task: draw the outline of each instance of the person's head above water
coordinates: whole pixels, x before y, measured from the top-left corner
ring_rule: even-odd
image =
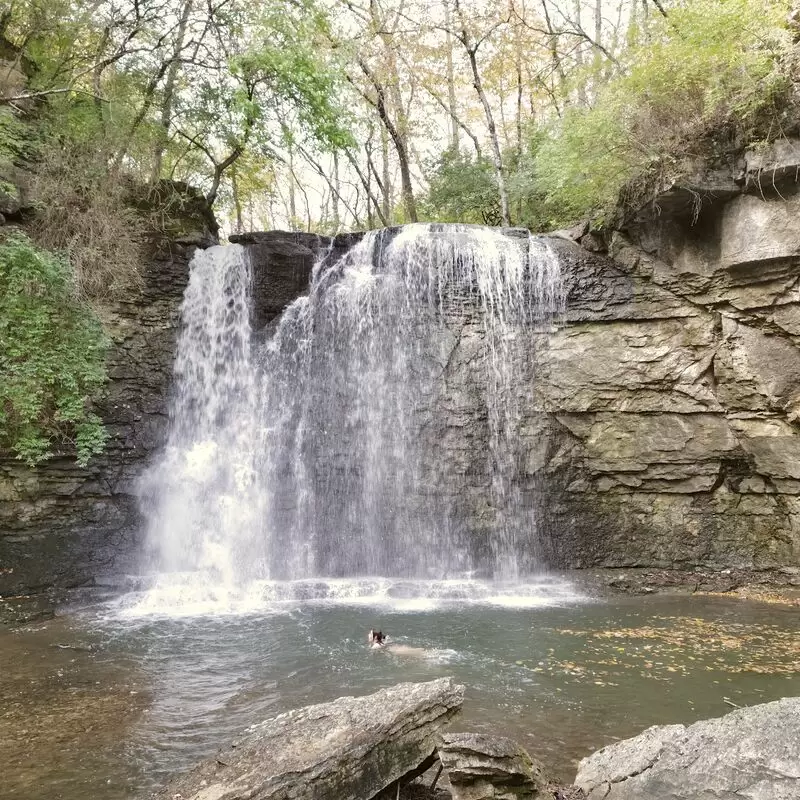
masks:
[[[383,645],[386,638],[382,631],[381,631],[369,630],[368,641],[371,645],[377,645],[379,646]]]

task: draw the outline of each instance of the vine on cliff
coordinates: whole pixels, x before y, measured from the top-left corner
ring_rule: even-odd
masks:
[[[90,308],[76,299],[72,269],[65,257],[38,248],[24,235],[15,232],[0,243],[0,446],[9,449],[29,465],[35,465],[51,455],[53,446],[58,443],[72,443],[77,451],[78,464],[85,465],[90,457],[103,449],[108,436],[100,419],[91,409],[91,402],[106,380],[105,357],[108,343],[98,320]]]

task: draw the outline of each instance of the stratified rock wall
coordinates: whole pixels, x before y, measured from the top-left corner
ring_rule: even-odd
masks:
[[[794,204],[800,204],[793,172],[762,168],[760,172],[689,188],[673,187],[622,231],[609,236],[607,255],[593,253],[569,240],[549,238],[561,262],[567,296],[566,318],[555,331],[523,330],[509,352],[515,363],[517,403],[524,413],[518,436],[521,449],[515,481],[522,510],[534,508],[538,527],[517,543],[524,568],[543,563],[559,567],[662,567],[800,571],[800,235],[792,224]],[[492,505],[488,431],[486,342],[479,309],[454,296],[437,344],[428,355],[438,363],[439,381],[419,399],[419,430],[431,440],[426,498],[404,498],[423,509],[433,494],[452,505],[448,533],[472,566],[487,562],[498,519]],[[305,291],[314,251],[351,246],[351,240],[273,233],[248,235],[240,241],[250,247],[256,279],[256,308],[273,302],[258,296],[259,274],[270,292],[303,274],[293,291]],[[784,180],[771,194],[760,188],[762,181]],[[346,454],[347,438],[339,432],[336,445]],[[284,306],[291,292],[283,291],[276,307]],[[263,323],[275,318],[271,311],[260,316]]]
[[[569,286],[567,325],[552,336],[532,390],[552,423],[546,470],[548,491],[547,524],[557,562],[571,566],[726,567],[797,570],[800,561],[800,227],[797,171],[777,155],[738,175],[742,193],[672,187],[609,241],[613,262],[567,242],[558,245]]]
[[[137,479],[155,450],[165,443],[168,395],[172,377],[180,306],[188,277],[188,264],[196,247],[214,243],[213,219],[203,201],[192,194],[180,220],[180,234],[172,230],[153,239],[144,273],[143,290],[103,310],[104,325],[113,342],[108,367],[110,379],[106,396],[98,409],[112,437],[104,453],[84,468],[76,466],[74,455],[65,453],[32,470],[7,454],[0,454],[0,596],[40,590],[53,586],[72,587],[88,584],[103,576],[133,569],[140,550],[141,521],[135,494]]]
[[[800,267],[800,141],[747,156],[732,172],[704,174],[664,189],[653,202],[606,238],[576,228],[586,248],[564,236],[549,239],[561,262],[567,296],[566,318],[554,331],[523,330],[507,350],[517,378],[515,403],[522,411],[514,489],[522,513],[535,509],[536,523],[516,542],[524,569],[543,563],[559,567],[696,567],[781,571],[794,579],[800,574]],[[46,587],[79,585],[131,565],[141,527],[135,499],[136,478],[164,437],[179,310],[193,245],[208,243],[206,234],[159,240],[147,271],[145,292],[107,311],[115,346],[110,367],[112,379],[103,413],[113,437],[107,452],[83,470],[65,456],[32,471],[10,458],[0,459],[0,595]],[[449,297],[441,334],[428,349],[439,378],[418,400],[419,430],[431,440],[424,497],[406,498],[424,520],[434,495],[451,511],[445,522],[453,550],[468,566],[486,564],[499,520],[493,506],[487,391],[487,344],[479,310],[467,297]],[[343,252],[358,240],[359,233],[334,237],[273,232],[232,237],[248,247],[253,265],[255,327],[266,335],[286,305],[307,289],[316,256],[325,251]],[[348,453],[347,437],[337,434],[327,457],[334,466]]]

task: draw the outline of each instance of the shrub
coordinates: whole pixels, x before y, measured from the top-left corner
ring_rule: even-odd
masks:
[[[423,203],[425,215],[438,222],[457,222],[487,224],[499,224],[499,198],[492,165],[487,159],[470,156],[449,148],[432,164],[428,191]]]
[[[651,169],[667,177],[680,174],[696,140],[702,138],[710,128],[727,125],[738,127],[743,139],[780,135],[779,127],[771,124],[770,112],[789,87],[792,43],[786,24],[788,5],[778,0],[693,0],[670,7],[669,17],[656,19],[623,56],[622,72],[599,91],[592,108],[571,108],[538,151],[535,169],[539,185],[568,218],[605,211],[613,206],[623,185]]]
[[[47,250],[66,253],[72,267],[75,294],[78,298],[86,300],[118,299],[139,290],[141,283],[142,250],[146,227],[144,217],[132,206],[129,183],[109,168],[108,160],[103,157],[102,140],[90,140],[84,143],[67,137],[52,136],[41,146],[30,188],[37,209],[29,228],[32,237],[38,245]]]
[[[103,386],[106,376],[104,364],[107,341],[93,312],[75,298],[72,271],[66,258],[37,248],[28,238],[20,234],[12,234],[0,244],[0,445],[11,450],[22,460],[32,466],[48,457],[55,442],[72,442],[77,450],[78,464],[85,465],[90,457],[103,449],[107,435],[98,416],[91,411],[89,401]]]

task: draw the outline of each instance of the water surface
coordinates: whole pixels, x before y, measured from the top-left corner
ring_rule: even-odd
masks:
[[[577,759],[616,739],[633,735],[649,725],[691,721],[800,692],[797,609],[716,598],[629,598],[590,602],[571,599],[555,585],[521,609],[508,595],[470,602],[405,596],[392,599],[287,600],[265,604],[249,612],[172,616],[125,612],[133,602],[73,610],[49,622],[13,631],[0,631],[0,761],[5,765],[2,796],[31,799],[135,798],[228,742],[251,723],[287,709],[348,694],[365,694],[400,681],[453,677],[468,687],[463,713],[455,728],[510,735],[543,761],[564,781],[573,778]],[[379,625],[395,642],[425,649],[423,657],[366,649],[366,630]]]

